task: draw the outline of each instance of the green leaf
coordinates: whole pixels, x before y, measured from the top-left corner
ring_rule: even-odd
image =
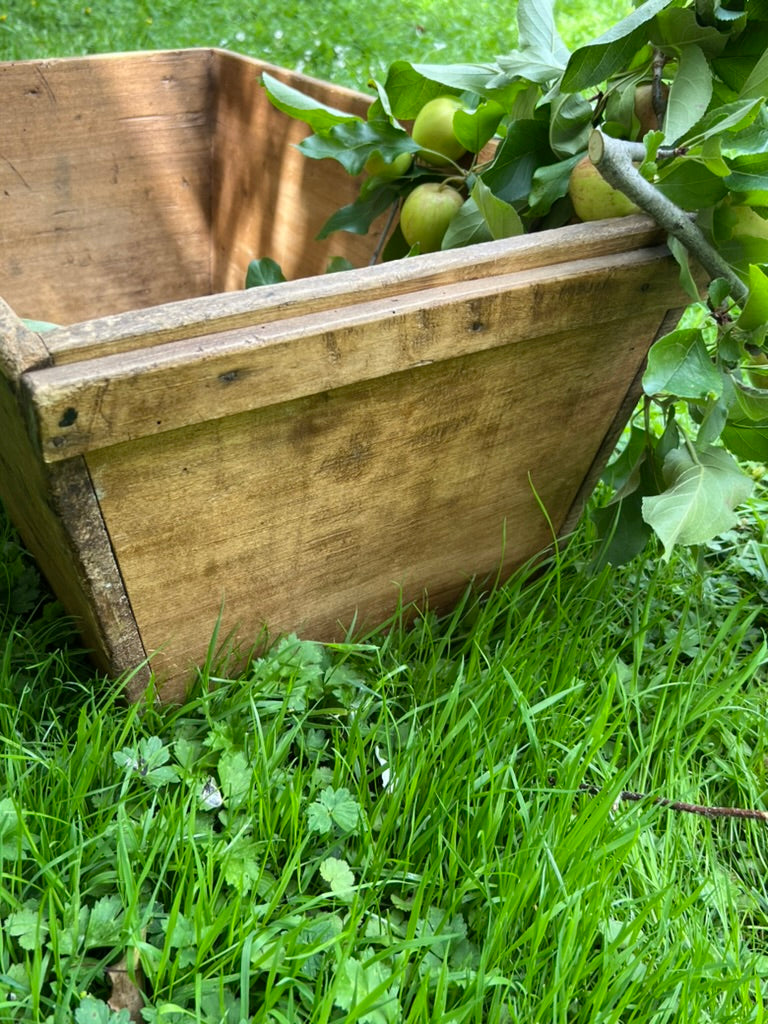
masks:
[[[677,47],[693,44],[699,46],[708,58],[716,57],[722,52],[728,41],[728,37],[712,26],[703,25],[697,17],[694,9],[690,7],[684,9],[671,7],[657,14],[648,36],[655,45],[674,53]]]
[[[16,939],[20,948],[30,951],[44,948],[48,932],[48,926],[43,916],[42,909],[32,904],[27,904],[23,908],[8,915],[4,921],[4,929],[7,936]]]
[[[693,211],[714,205],[726,195],[728,190],[726,180],[710,171],[704,163],[694,158],[684,158],[673,161],[669,168],[661,170],[656,186],[666,197],[683,209]]]
[[[519,48],[508,55],[498,59],[500,65],[508,75],[521,77],[533,82],[544,84],[560,76],[565,68],[570,55],[557,30],[554,15],[554,5],[552,0],[519,0],[517,8],[517,20]]]
[[[459,110],[455,113],[453,120],[453,130],[456,137],[466,150],[472,153],[478,153],[494,135],[505,112],[503,107],[493,101],[482,103],[473,111]]]
[[[23,319],[22,322],[29,330],[41,333],[59,328],[60,325],[51,322],[27,319]]]
[[[120,897],[115,895],[101,897],[90,909],[86,932],[86,942],[88,948],[116,945],[121,935],[124,917],[124,913]]]
[[[241,805],[245,802],[253,785],[254,771],[245,754],[241,751],[226,751],[220,756],[217,768],[221,790],[226,804],[231,809]]]
[[[737,520],[735,510],[752,492],[753,482],[741,469],[729,453],[719,448],[708,447],[697,453],[695,461],[685,446],[669,452],[664,464],[664,473],[668,488],[661,494],[644,498],[642,504],[642,516],[660,538],[664,547],[664,556],[667,560],[676,544],[689,545],[704,543],[732,527]]]
[[[510,125],[506,136],[501,143],[492,164],[482,175],[482,179],[498,197],[510,203],[526,201],[531,190],[534,174],[539,167],[553,162],[554,156],[549,145],[548,122],[536,120],[517,120]]]
[[[356,831],[359,824],[361,811],[359,803],[353,798],[346,787],[335,789],[330,785],[322,791],[318,799],[310,805],[307,812],[308,818],[309,830],[325,834],[335,825],[344,833],[350,833]]]
[[[543,57],[551,58],[554,65],[564,68],[570,55],[570,51],[562,40],[557,29],[555,18],[555,0],[519,0],[517,7],[517,20],[518,38],[522,49],[535,53]]]
[[[314,159],[335,159],[353,176],[361,173],[368,158],[375,153],[380,153],[388,162],[402,153],[415,153],[420,149],[405,131],[384,121],[373,122],[358,121],[333,126],[326,133],[313,135],[302,141],[298,147],[305,156]]]
[[[9,797],[0,798],[0,848],[10,840],[15,842],[15,838],[22,829],[21,819],[15,805],[14,801]]]
[[[264,257],[250,261],[247,270],[245,284],[245,289],[284,282],[286,279],[278,263],[269,257]]]
[[[492,239],[498,239],[516,236],[524,233],[524,228],[519,216],[514,207],[495,196],[479,177],[472,188],[471,195],[490,232]]]
[[[384,87],[390,102],[392,112],[397,118],[409,120],[414,119],[422,107],[430,100],[446,93],[446,88],[441,82],[430,79],[416,70],[409,61],[395,61],[389,67],[386,81]]]
[[[508,108],[521,86],[511,82],[500,74],[500,66],[495,64],[456,64],[448,65],[426,64],[413,64],[411,69],[431,84],[432,88],[438,87],[435,95],[445,94],[446,89],[456,93],[471,93],[489,100],[493,100]],[[413,116],[404,114],[398,105],[398,115],[402,117]],[[400,103],[404,104],[404,98],[400,98]]]
[[[489,241],[493,239],[490,227],[474,198],[469,197],[460,208],[449,224],[440,246],[444,250],[457,248]]]
[[[747,78],[740,92],[741,98],[752,98],[765,100],[765,98],[768,94],[768,50],[765,50]]]
[[[683,47],[679,60],[678,70],[671,84],[664,122],[664,138],[666,144],[671,145],[686,134],[706,113],[713,92],[711,67],[701,49],[695,43]]]
[[[565,196],[568,191],[571,170],[581,158],[583,154],[577,154],[555,164],[550,164],[537,168],[534,173],[531,190],[529,196],[529,205],[531,214],[535,216],[543,216],[549,211],[555,201]]]
[[[334,857],[330,857],[321,862],[319,869],[320,875],[328,884],[332,893],[342,899],[347,900],[353,895],[356,888],[355,877],[346,860]]]
[[[400,193],[396,185],[389,184],[382,185],[360,196],[352,203],[341,208],[331,215],[318,233],[317,238],[322,239],[339,230],[360,234],[366,234],[377,219],[398,200]]]
[[[129,1010],[124,1007],[119,1010],[112,1010],[108,1004],[101,1000],[88,996],[84,996],[74,1014],[75,1024],[131,1024],[131,1015]]]
[[[354,265],[351,261],[344,257],[338,256],[333,256],[330,259],[324,272],[328,274],[342,272],[355,269]]]
[[[768,426],[768,389],[751,386],[742,382],[737,379],[733,379],[734,399],[729,410],[729,422],[742,425],[753,423],[763,427]]]
[[[263,72],[261,81],[273,106],[292,117],[306,123],[314,132],[321,133],[338,124],[360,122],[360,118],[322,103],[294,88],[285,84],[267,72]]]
[[[647,395],[669,394],[679,398],[702,399],[719,395],[722,391],[722,380],[721,375],[709,356],[701,331],[697,328],[687,328],[674,331],[655,342],[649,353],[647,368],[643,377],[643,389]]]
[[[549,140],[552,151],[560,158],[583,154],[587,148],[589,136],[592,129],[593,110],[591,105],[579,94],[562,93],[552,97],[549,136]]]
[[[738,93],[744,88],[756,65],[768,48],[768,19],[764,15],[761,20],[752,22],[747,30],[728,39],[726,47],[721,55],[713,61],[715,72],[731,89]],[[750,0],[750,10],[756,11],[757,5],[754,0]]]
[[[397,1024],[401,1017],[396,984],[388,985],[391,975],[384,962],[369,960],[365,965],[355,958],[345,957],[339,965],[336,972],[334,992],[334,1002],[341,1010],[349,1011],[354,1008],[354,1020],[366,1024]]]
[[[749,295],[736,324],[741,330],[750,331],[755,330],[768,323],[768,275],[759,267],[755,265],[749,265]],[[768,243],[766,243],[766,259],[768,262]]]
[[[732,453],[739,458],[760,463],[768,463],[768,425],[763,424],[740,423],[736,424],[727,423],[722,432],[721,440]]]
[[[749,144],[754,135],[753,126],[762,106],[762,101],[754,100],[740,100],[735,102],[719,105],[707,113],[699,122],[686,140],[686,145],[690,147],[698,145],[710,138],[719,138],[721,145],[722,156],[729,159],[743,152],[756,152],[755,149],[742,149],[743,143]],[[763,147],[756,151],[763,153]]]
[[[700,447],[704,445],[713,444],[721,435],[728,418],[728,403],[722,394],[720,397],[709,399],[702,407],[703,413],[696,438],[696,444]]]
[[[658,13],[671,5],[675,0],[647,0],[596,40],[577,49],[571,56],[562,79],[561,87],[564,91],[577,92],[604,81],[631,61],[634,54],[647,40],[649,24]]]
[[[680,283],[681,287],[695,303],[699,298],[699,290],[691,271],[689,259],[690,255],[686,246],[675,237],[671,236],[667,240],[667,246],[678,264],[680,272]]]
[[[642,506],[643,494],[639,489],[613,504],[594,510],[591,517],[596,526],[600,548],[595,560],[595,568],[599,569],[606,564],[623,565],[630,561],[644,549],[651,535],[651,527],[642,519]]]
[[[263,845],[252,839],[246,838],[241,838],[233,843],[228,844],[226,853],[222,855],[222,874],[227,883],[241,894],[251,893],[255,886],[259,889],[258,883],[265,877]]]

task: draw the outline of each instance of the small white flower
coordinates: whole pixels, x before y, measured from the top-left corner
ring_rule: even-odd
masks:
[[[200,801],[204,809],[209,810],[214,810],[223,806],[224,800],[221,792],[213,777],[209,776],[202,786],[199,796]]]

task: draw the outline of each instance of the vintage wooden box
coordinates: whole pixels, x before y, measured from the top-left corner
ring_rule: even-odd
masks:
[[[643,217],[584,225],[372,267],[366,266],[376,239],[343,234],[318,244],[313,236],[330,212],[353,197],[355,185],[336,164],[307,162],[294,148],[304,128],[271,108],[258,81],[265,65],[223,51],[195,50],[0,64],[0,379],[0,497],[102,666],[115,673],[151,660],[166,698],[177,697],[206,653],[215,627],[246,650],[264,630],[339,639],[351,625],[376,625],[404,598],[446,607],[472,578],[509,570],[571,528],[637,398],[639,372],[654,335],[669,327],[681,302],[676,269],[655,226]],[[273,256],[293,280],[288,283],[242,292],[247,263],[255,256]],[[270,67],[335,106],[362,110],[363,97]],[[346,256],[362,269],[324,275],[330,255]],[[67,325],[45,333],[28,330],[21,317]],[[131,682],[135,693],[148,676],[139,671]]]

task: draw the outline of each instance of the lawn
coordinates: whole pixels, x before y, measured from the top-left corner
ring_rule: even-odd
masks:
[[[653,547],[623,568],[595,566],[590,506],[569,543],[490,592],[468,591],[451,616],[406,616],[402,608],[377,630],[329,647],[291,636],[230,677],[210,659],[182,707],[124,704],[121,685],[94,674],[72,628],[5,519],[0,525],[0,1021],[54,1024],[183,1024],[353,1024],[719,1024],[763,1021],[768,965],[768,722],[767,710],[768,502],[762,484],[736,528],[698,552],[677,552],[666,562]],[[186,45],[224,45],[356,87],[397,57],[471,61],[512,48],[513,38],[463,4],[371,5],[351,19],[346,6],[206,7],[170,3],[79,6],[15,1],[0,8],[0,49],[5,58]],[[593,7],[569,4],[560,23],[571,45],[602,28]],[[604,25],[621,8],[603,7]]]
[[[363,88],[371,75],[380,76],[394,59],[408,59],[438,62],[486,60],[513,49],[516,40],[515,7],[511,3],[501,17],[495,4],[481,4],[484,16],[478,18],[478,5],[465,0],[450,3],[421,0],[405,5],[392,1],[352,5],[346,0],[291,0],[283,5],[272,0],[252,5],[235,4],[229,0],[213,5],[185,4],[175,0],[116,0],[77,4],[69,0],[7,0],[0,4],[0,59],[12,59],[193,46],[222,46],[338,83]],[[613,0],[596,5],[561,1],[558,16],[564,36],[572,46],[597,35],[614,20],[632,9],[628,0]]]

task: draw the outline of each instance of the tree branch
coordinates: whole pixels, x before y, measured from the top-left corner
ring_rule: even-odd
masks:
[[[627,142],[609,137],[596,128],[590,136],[588,147],[590,159],[608,183],[622,192],[671,235],[678,239],[697,260],[712,278],[726,278],[737,303],[744,305],[749,291],[731,268],[711,245],[689,215],[665,197],[639,173],[632,161],[642,161],[646,155],[645,147],[640,143]]]

